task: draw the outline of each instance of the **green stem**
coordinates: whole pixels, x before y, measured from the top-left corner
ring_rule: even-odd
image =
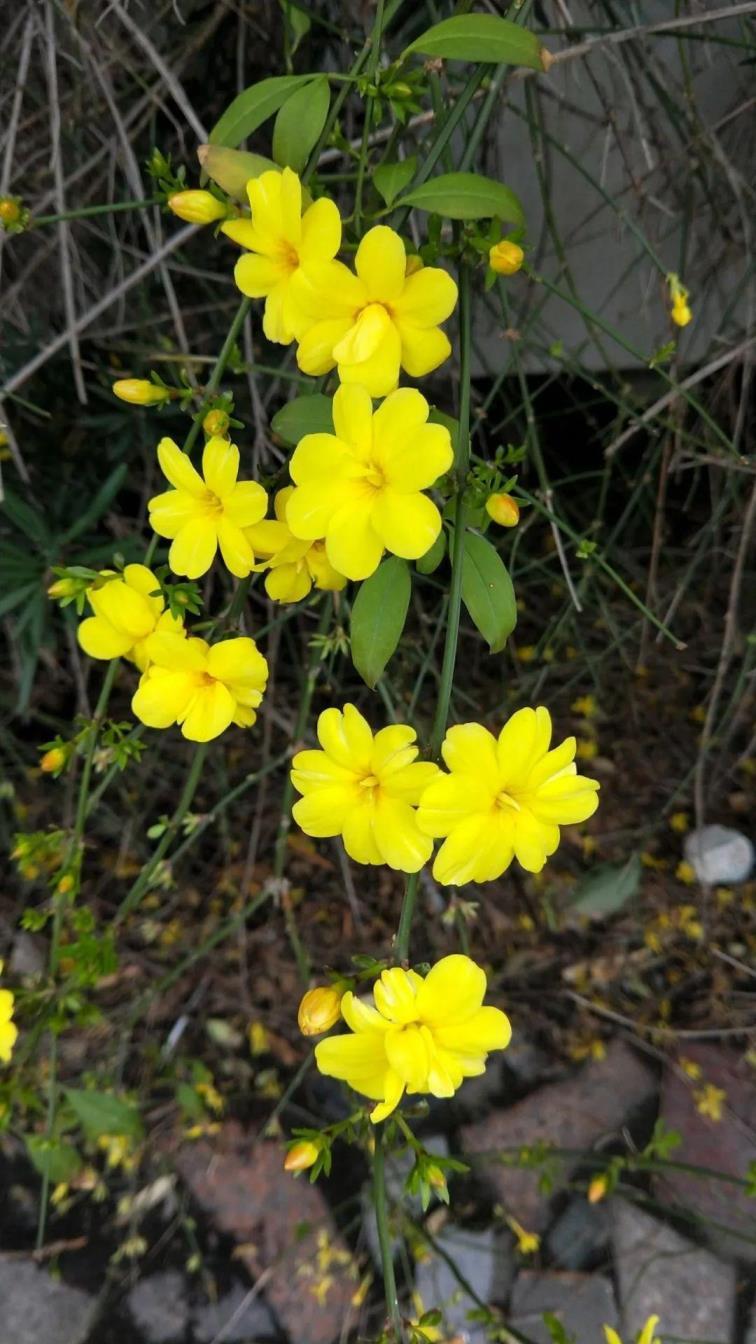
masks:
[[[440,684],[430,740],[430,753],[433,760],[438,758],[447,725],[456,658],[460,621],[465,528],[465,509],[464,494],[469,461],[471,314],[470,272],[463,262],[460,274],[460,367],[459,428],[455,454],[456,493],[454,534],[451,561],[452,571]],[[409,958],[409,942],[419,883],[419,873],[408,875],[394,948],[395,961],[406,962]]]
[[[183,820],[187,813],[197,787],[208,750],[208,743],[202,743],[197,746],[192,762],[179,802],[152,855],[143,868],[116,912],[113,922],[113,927],[120,925],[133,908],[137,905],[148,888],[150,880],[180,827]]]
[[[384,1132],[382,1126],[377,1126],[375,1134],[375,1148],[373,1156],[373,1197],[382,1267],[387,1315],[396,1339],[401,1342],[404,1338],[404,1331],[398,1299],[389,1229],[385,1174]]]
[[[66,212],[36,217],[32,216],[29,223],[30,229],[60,222],[147,208],[152,206],[161,204],[161,198],[155,197],[141,200],[96,205]]]
[[[244,297],[241,302],[232,322],[210,378],[206,386],[203,399],[183,446],[183,452],[190,454],[201,428],[204,408],[217,392],[235,343],[251,306],[251,299]]]

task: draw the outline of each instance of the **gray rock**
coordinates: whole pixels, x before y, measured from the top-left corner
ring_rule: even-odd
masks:
[[[400,1241],[399,1231],[402,1208],[415,1219],[423,1213],[419,1196],[410,1196],[404,1193],[404,1183],[414,1164],[414,1156],[407,1148],[386,1158],[385,1170],[387,1195],[389,1203],[390,1225],[392,1233],[392,1244],[394,1255],[398,1253]],[[375,1265],[381,1268],[381,1259],[376,1220],[373,1206],[372,1189],[369,1184],[363,1187],[362,1196],[364,1230],[367,1243]],[[444,1135],[435,1135],[421,1140],[426,1151],[445,1158],[449,1153],[448,1141]],[[392,1212],[392,1206],[396,1207],[396,1212]]]
[[[617,1326],[616,1306],[610,1280],[600,1275],[582,1275],[571,1273],[542,1273],[534,1271],[526,1271],[519,1274],[514,1285],[510,1305],[509,1324],[521,1331],[535,1344],[551,1344],[552,1336],[543,1321],[543,1314],[547,1312],[556,1316],[568,1334],[581,1344],[591,1344],[604,1339],[603,1325]]]
[[[53,1278],[30,1260],[0,1254],[0,1344],[79,1344],[85,1334],[88,1318],[93,1304],[88,1295]]]
[[[490,1182],[493,1195],[528,1231],[543,1232],[551,1219],[547,1198],[539,1190],[540,1171],[517,1165],[517,1154],[521,1148],[543,1143],[565,1150],[589,1151],[601,1137],[619,1132],[627,1117],[655,1095],[655,1076],[628,1046],[616,1039],[609,1047],[603,1060],[589,1062],[563,1080],[540,1087],[509,1107],[498,1109],[479,1122],[462,1127],[462,1145],[467,1155],[505,1153],[514,1161],[511,1166],[482,1156],[475,1164]],[[562,1187],[579,1160],[567,1159],[554,1170],[553,1193]]]
[[[514,1273],[514,1263],[509,1238],[491,1228],[481,1231],[468,1231],[448,1224],[436,1238],[437,1245],[455,1264],[460,1274],[483,1302],[487,1304],[506,1297]],[[459,1336],[473,1344],[482,1344],[487,1338],[484,1326],[467,1321],[468,1313],[479,1309],[479,1303],[461,1288],[458,1279],[442,1256],[431,1252],[428,1258],[417,1265],[415,1289],[424,1310],[436,1308],[443,1312],[445,1325],[449,1335]]]
[[[737,830],[714,824],[691,831],[686,837],[684,843],[684,857],[694,868],[699,881],[708,884],[725,884],[745,882],[753,870],[755,853],[752,841]]]
[[[549,1232],[546,1241],[546,1247],[557,1268],[562,1270],[583,1271],[594,1268],[607,1255],[610,1239],[610,1216],[606,1203],[590,1204],[585,1197],[579,1196],[570,1201]]]
[[[624,1337],[632,1338],[650,1315],[659,1315],[663,1336],[677,1336],[686,1340],[726,1341],[730,1339],[733,1321],[736,1285],[735,1270],[708,1251],[693,1244],[668,1226],[624,1200],[616,1199],[612,1201],[612,1237],[618,1281]]]
[[[139,1280],[128,1296],[128,1306],[135,1322],[149,1344],[170,1344],[183,1338],[189,1319],[189,1309],[185,1283],[180,1273],[172,1269]]]
[[[194,1312],[192,1323],[196,1344],[213,1344],[217,1337],[219,1344],[240,1344],[244,1341],[256,1341],[275,1337],[277,1329],[273,1314],[260,1296],[250,1297],[251,1290],[240,1284],[236,1284],[216,1302],[209,1302]]]
[[[45,968],[45,957],[42,940],[35,938],[26,931],[21,930],[16,935],[14,941],[9,963],[9,969],[13,976],[23,979],[39,976]]]

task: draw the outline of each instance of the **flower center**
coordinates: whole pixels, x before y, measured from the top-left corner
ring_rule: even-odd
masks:
[[[365,483],[377,490],[383,489],[386,484],[386,479],[383,471],[380,467],[373,463],[368,465],[364,477]]]
[[[371,791],[375,789],[379,786],[379,780],[375,775],[369,774],[359,781],[359,787],[363,789]]]
[[[299,256],[295,248],[285,240],[281,240],[279,248],[279,255],[281,263],[288,271],[293,272],[299,268],[300,262]]]
[[[219,496],[209,489],[205,491],[204,503],[206,512],[210,515],[220,515],[223,511],[223,503]]]
[[[520,804],[504,790],[497,795],[495,802],[495,806],[499,809],[504,810],[512,810],[517,812],[521,810]]]
[[[198,671],[196,674],[197,683],[199,688],[205,688],[215,685],[216,679],[207,672],[203,671]]]

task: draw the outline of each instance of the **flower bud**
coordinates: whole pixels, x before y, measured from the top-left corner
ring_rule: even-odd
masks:
[[[340,1008],[343,991],[333,986],[319,986],[305,993],[299,1005],[298,1020],[300,1031],[307,1036],[319,1035],[329,1030],[340,1019]]]
[[[62,768],[66,762],[66,753],[59,747],[54,747],[46,752],[41,759],[40,764],[40,769],[45,773],[54,773]]]
[[[445,1192],[447,1189],[447,1179],[443,1170],[437,1164],[432,1164],[426,1168],[426,1174],[427,1180],[431,1187],[440,1192]]]
[[[311,1140],[302,1140],[290,1147],[284,1160],[284,1170],[291,1173],[298,1173],[312,1167],[317,1160],[320,1152],[319,1146]]]
[[[74,888],[75,884],[73,876],[69,874],[65,874],[58,881],[56,889],[57,893],[61,895],[68,895]]]
[[[680,327],[685,327],[692,319],[692,312],[686,299],[682,294],[678,294],[674,300],[671,312],[671,317],[673,322]]]
[[[226,437],[230,424],[230,418],[227,412],[221,409],[217,408],[209,411],[205,416],[202,422],[203,431],[210,437],[219,436]]]
[[[248,180],[259,177],[264,171],[281,171],[280,166],[264,156],[215,144],[199,145],[197,156],[204,173],[228,195],[247,205],[248,200],[246,187]]]
[[[513,527],[517,525],[520,515],[520,510],[518,504],[509,494],[503,493],[492,494],[486,501],[485,508],[491,520],[504,527]]]
[[[594,1177],[590,1182],[587,1193],[587,1199],[590,1204],[595,1204],[601,1201],[605,1197],[608,1187],[606,1177],[602,1175]]]
[[[59,578],[50,585],[47,590],[48,596],[53,600],[69,598],[75,596],[77,592],[77,584],[75,580],[71,578]]]
[[[523,249],[517,244],[506,239],[500,241],[489,249],[489,264],[494,272],[503,275],[514,275],[522,266],[525,255]]]
[[[178,217],[187,222],[199,225],[207,225],[226,218],[229,212],[227,206],[209,192],[200,190],[190,190],[172,194],[168,199],[167,204],[171,211]]]
[[[131,404],[144,406],[162,403],[169,399],[171,395],[170,389],[164,388],[154,384],[147,380],[133,379],[125,379],[114,382],[112,392],[120,399]]]
[[[20,222],[22,215],[22,210],[18,201],[11,197],[5,196],[0,199],[0,225],[7,227],[12,227]]]

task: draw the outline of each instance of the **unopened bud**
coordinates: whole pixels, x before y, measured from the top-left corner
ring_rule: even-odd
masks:
[[[590,1204],[595,1204],[601,1201],[606,1195],[608,1186],[606,1176],[600,1175],[593,1178],[589,1185],[587,1193],[587,1199]]]
[[[22,215],[22,209],[20,204],[15,198],[6,196],[0,199],[0,224],[6,227],[12,227],[20,222]]]
[[[219,436],[226,437],[230,424],[230,416],[222,409],[217,408],[209,411],[205,416],[202,422],[203,431],[210,437]]]
[[[520,510],[518,504],[508,493],[498,493],[490,495],[485,504],[486,511],[492,520],[503,527],[513,527],[517,525],[520,515]]]
[[[75,580],[71,578],[59,578],[48,587],[47,593],[50,598],[55,600],[69,598],[75,596],[77,589],[77,584]]]
[[[682,295],[678,295],[674,301],[671,312],[671,317],[673,322],[680,327],[685,327],[692,319],[692,311],[687,301]]]
[[[320,1149],[317,1144],[309,1140],[304,1140],[296,1143],[290,1147],[284,1160],[284,1170],[295,1174],[308,1169],[313,1166],[319,1157]]]
[[[168,199],[167,204],[171,211],[179,218],[190,223],[200,225],[207,225],[226,218],[229,212],[228,207],[209,192],[200,190],[190,190],[172,194]]]
[[[66,760],[66,753],[60,747],[54,747],[46,752],[42,757],[40,763],[40,769],[45,773],[54,773],[62,768],[65,764]]]
[[[73,890],[75,885],[74,879],[70,874],[66,874],[58,880],[56,890],[59,895],[67,895]]]
[[[306,992],[300,1003],[298,1013],[298,1022],[301,1032],[307,1036],[319,1035],[329,1030],[340,1019],[342,991],[333,986],[320,986]]]
[[[112,392],[120,399],[131,404],[147,406],[162,403],[171,398],[171,390],[160,386],[147,380],[133,379],[125,379],[114,382]]]
[[[214,182],[228,195],[241,202],[248,204],[246,185],[249,180],[259,177],[265,171],[281,171],[279,165],[261,155],[213,144],[199,146],[197,153],[201,167],[210,179]]]
[[[491,247],[489,251],[489,264],[494,272],[503,275],[513,275],[522,267],[525,255],[523,249],[517,244],[506,239],[504,239]]]
[[[426,1174],[428,1182],[434,1189],[441,1190],[445,1190],[447,1185],[446,1176],[442,1169],[435,1164],[431,1164],[426,1170]]]

